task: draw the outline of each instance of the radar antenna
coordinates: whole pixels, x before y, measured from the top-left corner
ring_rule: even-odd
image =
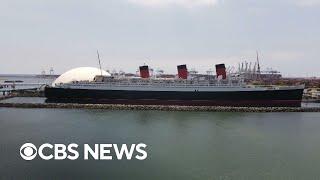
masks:
[[[98,50],[97,51],[97,55],[99,63],[99,66],[101,75],[102,77],[102,70],[100,56]]]

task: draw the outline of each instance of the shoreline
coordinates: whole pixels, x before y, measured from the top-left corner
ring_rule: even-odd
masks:
[[[141,110],[148,111],[152,110],[163,111],[181,111],[214,112],[320,112],[320,107],[312,107],[308,108],[302,107],[233,107],[211,106],[172,106],[150,105],[132,105],[110,104],[77,104],[55,103],[50,103],[46,104],[40,103],[0,103],[0,107],[13,108],[29,108],[52,109],[91,109],[114,110]]]

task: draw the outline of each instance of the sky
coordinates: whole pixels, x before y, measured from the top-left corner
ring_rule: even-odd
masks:
[[[210,69],[214,69],[214,65],[218,63],[224,63],[229,67],[237,67],[239,62],[256,60],[256,51],[259,52],[262,69],[272,68],[281,71],[284,76],[295,77],[302,77],[320,76],[320,13],[320,0],[89,0],[27,0],[0,0],[0,74],[32,74],[39,73],[44,70],[48,72],[51,66],[58,75],[72,68],[87,66],[98,67],[96,50],[99,50],[103,69],[135,72],[139,65],[147,64],[155,69],[161,69],[169,73],[175,73],[177,64],[187,64],[189,69],[194,68],[203,73]]]

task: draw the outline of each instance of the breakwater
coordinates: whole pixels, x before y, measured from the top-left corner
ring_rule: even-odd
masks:
[[[0,96],[0,101],[3,100],[8,99],[13,97],[15,97],[11,95],[8,95],[4,96]]]
[[[219,112],[320,112],[320,108],[318,107],[307,108],[303,107],[231,107],[209,106],[172,106],[150,105],[131,105],[109,104],[79,104],[45,103],[0,103],[0,107],[19,108],[50,108],[73,109],[94,109],[117,110],[146,110],[169,111],[196,111]]]

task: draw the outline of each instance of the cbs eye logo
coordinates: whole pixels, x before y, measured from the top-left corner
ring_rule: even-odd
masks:
[[[37,153],[37,149],[35,145],[31,143],[26,143],[22,145],[20,149],[20,154],[23,159],[28,161],[32,160],[36,157]]]

